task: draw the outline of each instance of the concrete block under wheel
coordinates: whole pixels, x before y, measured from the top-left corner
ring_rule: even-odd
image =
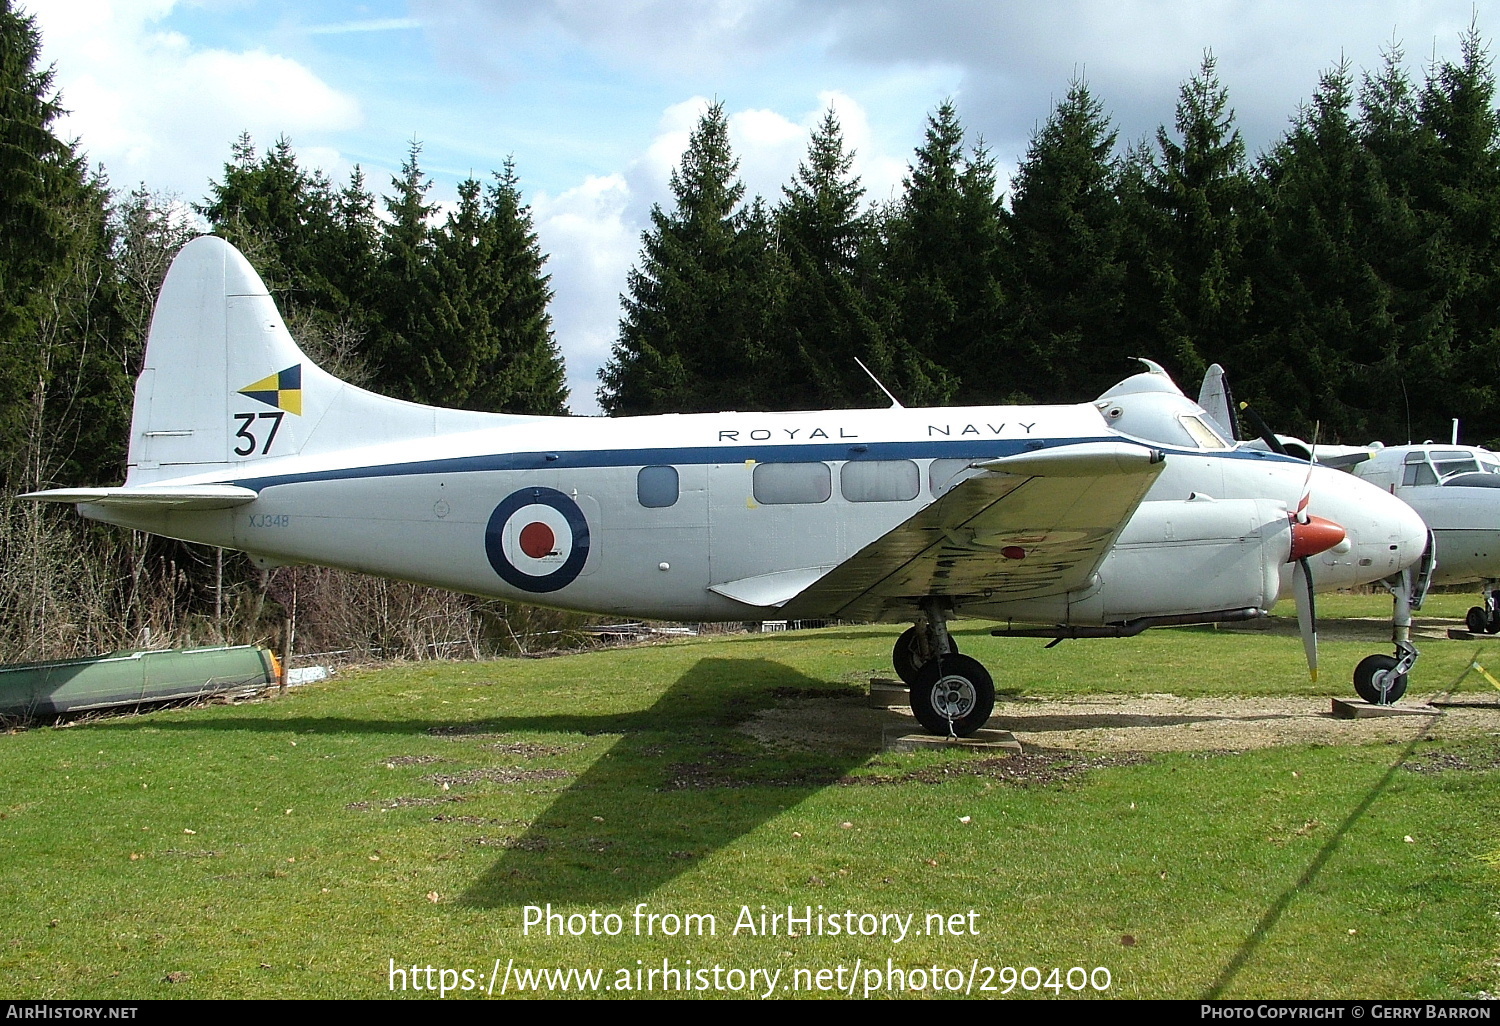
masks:
[[[1350,719],[1389,716],[1430,716],[1441,715],[1441,710],[1429,705],[1375,705],[1360,699],[1347,699],[1333,698],[1332,703],[1332,716],[1343,719]]]
[[[884,751],[913,752],[960,748],[971,750],[983,750],[1004,751],[1021,754],[1022,746],[1009,731],[982,728],[969,737],[951,738],[920,732],[911,732],[906,725],[893,725],[885,728],[883,740]]]
[[[906,685],[898,680],[883,678],[874,678],[870,681],[869,704],[871,708],[909,708],[909,690]]]

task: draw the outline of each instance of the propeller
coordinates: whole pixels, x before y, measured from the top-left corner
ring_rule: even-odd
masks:
[[[1309,513],[1313,468],[1316,461],[1316,446],[1320,427],[1320,423],[1315,425],[1302,492],[1295,510],[1289,512],[1291,544],[1287,562],[1293,563],[1293,590],[1299,628],[1312,682],[1318,680],[1318,645],[1315,600],[1315,585],[1310,558],[1342,543],[1347,535],[1344,528],[1333,521]],[[1248,402],[1240,402],[1239,408],[1254,430],[1271,450],[1282,455],[1291,455],[1286,446]]]
[[[1299,628],[1312,682],[1316,683],[1318,676],[1318,646],[1313,576],[1309,557],[1334,547],[1345,539],[1346,531],[1342,526],[1328,519],[1312,515],[1307,511],[1311,500],[1311,487],[1319,424],[1315,426],[1307,472],[1298,506],[1290,514],[1292,538],[1288,561],[1293,563],[1293,588]]]
[[[1266,423],[1256,410],[1247,402],[1241,402],[1238,407],[1250,422],[1253,429],[1265,443],[1270,450],[1281,455],[1288,455],[1286,447]]]

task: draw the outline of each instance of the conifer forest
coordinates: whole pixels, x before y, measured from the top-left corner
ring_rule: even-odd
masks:
[[[1353,444],[1447,438],[1457,416],[1468,444],[1500,444],[1500,116],[1490,44],[1471,29],[1455,61],[1436,61],[1415,78],[1397,49],[1363,72],[1347,62],[1331,65],[1267,151],[1248,153],[1211,52],[1185,74],[1176,105],[1150,139],[1123,140],[1086,80],[1061,83],[1009,182],[998,180],[996,156],[966,128],[953,101],[931,110],[897,196],[870,202],[831,109],[816,128],[796,173],[774,197],[745,194],[722,101],[705,111],[670,181],[672,204],[655,207],[622,295],[618,334],[597,394],[606,415],[887,406],[857,357],[907,406],[1085,402],[1138,368],[1134,356],[1158,360],[1191,396],[1210,362],[1226,367],[1235,392],[1280,432]],[[549,315],[550,281],[516,161],[459,185],[457,202],[440,214],[415,141],[394,178],[370,183],[358,168],[342,183],[300,165],[289,139],[227,138],[223,171],[201,198],[119,188],[55,125],[63,110],[33,22],[10,0],[0,0],[0,662],[53,658],[157,644],[270,641],[294,618],[299,652],[411,658],[544,649],[567,643],[581,618],[313,567],[256,568],[242,555],[119,530],[14,496],[47,487],[119,484],[124,478],[132,398],[155,298],[176,249],[204,231],[239,246],[266,281],[300,346],[326,369],[363,387],[420,403],[542,416],[569,412],[562,358]]]

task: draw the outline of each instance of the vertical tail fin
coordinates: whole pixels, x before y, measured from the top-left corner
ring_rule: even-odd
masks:
[[[1230,441],[1238,440],[1238,424],[1226,373],[1220,365],[1216,363],[1208,368],[1198,396],[1198,404],[1208,415],[1223,436]]]
[[[127,486],[214,472],[251,462],[505,425],[530,418],[433,408],[376,395],[340,381],[311,362],[292,339],[265,285],[246,259],[228,241],[204,235],[188,243],[173,262],[158,300],[135,393]]]

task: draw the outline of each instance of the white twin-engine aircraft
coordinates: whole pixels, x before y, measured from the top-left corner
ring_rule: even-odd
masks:
[[[238,251],[219,238],[201,237],[183,248],[162,287],[137,388],[125,486],[38,492],[32,498],[76,503],[84,516],[189,541],[244,550],[266,565],[317,563],[490,596],[585,611],[698,622],[820,617],[916,624],[895,643],[894,661],[919,720],[934,733],[971,735],[991,713],[995,688],[982,664],[957,652],[947,625],[957,615],[1038,626],[995,633],[1056,637],[1125,636],[1155,625],[1239,620],[1260,616],[1300,579],[1311,633],[1311,593],[1383,579],[1418,561],[1428,541],[1424,523],[1401,501],[1349,475],[1226,441],[1157,367],[1128,379],[1093,403],[1063,406],[670,415],[615,419],[528,417],[437,409],[382,397],[340,381],[311,363],[294,343],[262,281]]]

